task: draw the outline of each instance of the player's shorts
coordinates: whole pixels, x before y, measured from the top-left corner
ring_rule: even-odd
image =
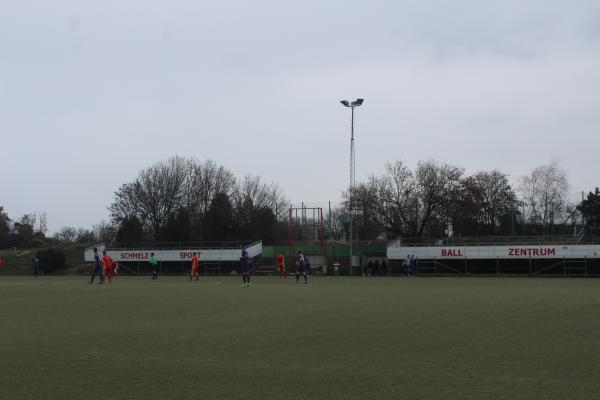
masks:
[[[302,273],[306,272],[305,271],[305,267],[303,266],[298,266],[297,271],[297,272]]]
[[[278,265],[277,268],[279,271],[285,271],[285,266],[283,265]]]
[[[193,267],[191,270],[191,274],[197,274],[198,272],[198,267]]]
[[[242,265],[242,272],[245,273],[250,273],[252,269],[251,265]]]

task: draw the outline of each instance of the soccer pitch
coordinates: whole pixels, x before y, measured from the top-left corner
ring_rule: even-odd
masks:
[[[199,282],[187,282],[185,277],[162,277],[156,282],[147,277],[117,277],[111,285],[89,285],[84,277],[0,277],[0,399],[398,399],[593,399],[600,394],[600,279],[458,278],[410,278],[314,277],[308,285],[292,283],[293,278],[255,277],[251,288],[241,288],[239,277],[201,277]]]

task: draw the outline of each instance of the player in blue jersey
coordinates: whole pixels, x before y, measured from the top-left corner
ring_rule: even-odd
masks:
[[[94,263],[92,267],[92,272],[91,277],[88,284],[92,284],[96,275],[98,276],[99,280],[99,284],[103,284],[103,276],[102,272],[103,270],[103,266],[101,258],[98,252],[97,248],[94,248]]]
[[[417,261],[414,255],[411,255],[410,262],[410,276],[415,277],[416,271]]]
[[[33,273],[35,278],[37,279],[39,275],[40,276],[41,276],[39,259],[37,255],[33,257],[32,261]]]
[[[243,284],[242,282],[242,287],[247,287],[251,286],[250,277],[251,279],[252,265],[252,260],[247,251],[244,248],[242,251],[242,257],[240,258],[242,274]]]
[[[296,279],[295,284],[299,283],[299,278],[301,273],[304,277],[304,283],[307,284],[308,282],[308,278],[306,268],[306,261],[304,256],[301,250],[297,250],[296,259],[296,264],[297,268],[296,271]]]

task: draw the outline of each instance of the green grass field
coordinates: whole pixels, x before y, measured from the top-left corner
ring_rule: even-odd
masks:
[[[146,277],[119,277],[110,285],[88,285],[85,277],[0,277],[0,399],[398,399],[597,399],[600,391],[600,279],[470,278],[358,278],[316,277],[308,286],[273,277],[255,277],[252,288],[241,288],[238,277],[201,278],[199,282],[186,282],[184,277],[163,277],[155,282]]]

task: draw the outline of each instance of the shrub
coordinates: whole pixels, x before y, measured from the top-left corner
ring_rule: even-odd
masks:
[[[36,255],[39,259],[40,265],[40,269],[45,273],[49,273],[65,268],[66,264],[66,257],[65,253],[51,249],[44,250],[38,251]]]

